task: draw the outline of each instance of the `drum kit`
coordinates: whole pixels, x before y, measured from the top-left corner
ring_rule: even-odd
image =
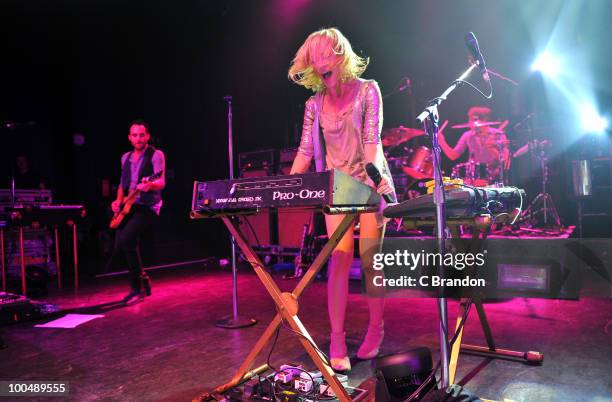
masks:
[[[425,132],[421,129],[401,127],[385,128],[382,133],[382,143],[399,196],[401,200],[417,197],[426,193],[426,182],[432,180],[434,175],[433,156],[431,148],[413,140],[424,136]],[[499,163],[487,164],[470,159],[466,162],[455,164],[450,173],[451,179],[460,179],[467,185],[479,187],[507,185],[507,178],[504,174],[509,168],[511,160],[500,160]],[[503,135],[508,122],[490,121],[475,121],[450,126],[454,129],[477,129],[484,126],[489,134],[497,134],[496,145],[499,149],[500,159],[504,154],[504,149],[508,147],[509,143]],[[536,148],[532,141],[520,148],[513,155],[507,154],[508,159],[518,157]],[[539,149],[549,144],[548,140],[537,143]],[[446,126],[446,121],[439,131],[443,131]],[[504,165],[504,170],[498,167]]]

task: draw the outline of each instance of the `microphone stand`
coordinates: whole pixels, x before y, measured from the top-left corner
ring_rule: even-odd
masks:
[[[428,105],[423,112],[417,116],[416,120],[423,125],[425,131],[432,141],[433,155],[434,179],[435,183],[433,197],[436,208],[436,233],[438,253],[444,253],[446,249],[445,242],[445,231],[446,227],[445,216],[445,202],[440,153],[441,149],[438,140],[439,121],[438,106],[457,88],[463,84],[463,82],[478,65],[473,63],[469,68],[446,89],[442,95],[430,101]],[[445,297],[445,288],[443,285],[439,290],[438,301],[437,299],[440,323],[439,327],[440,345],[441,373],[441,385],[442,389],[446,389],[449,385],[449,353],[448,330],[448,320],[447,301]],[[438,273],[441,278],[445,278],[444,269],[441,263],[437,268]]]
[[[236,246],[235,239],[232,235],[231,240],[231,252],[232,274],[232,300],[233,314],[220,319],[214,324],[218,327],[230,329],[234,329],[248,327],[256,324],[258,322],[253,318],[248,318],[239,316],[238,311],[238,298],[237,300],[238,284],[236,258]],[[229,164],[229,176],[230,180],[234,180],[233,147],[232,116],[232,96],[227,94],[224,98],[228,105],[228,142]]]

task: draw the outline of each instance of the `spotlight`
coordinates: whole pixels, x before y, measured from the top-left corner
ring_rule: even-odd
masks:
[[[603,133],[608,127],[608,120],[604,117],[600,115],[594,105],[590,104],[586,104],[580,108],[580,112],[582,128],[585,132],[592,133]]]
[[[561,69],[561,64],[560,60],[549,52],[544,52],[536,58],[531,67],[532,71],[539,71],[543,74],[550,77],[554,77],[558,75]]]

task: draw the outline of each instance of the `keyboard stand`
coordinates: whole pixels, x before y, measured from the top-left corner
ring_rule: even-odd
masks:
[[[235,218],[231,215],[216,214],[221,218],[260,280],[270,295],[277,307],[277,313],[264,332],[260,337],[230,381],[217,387],[212,391],[202,394],[197,400],[205,401],[216,400],[227,391],[270,369],[266,363],[252,369],[254,361],[270,341],[283,321],[290,326],[292,330],[301,334],[299,341],[340,401],[351,401],[350,397],[330,366],[326,364],[324,358],[315,347],[315,343],[297,315],[299,310],[298,299],[315,278],[337,245],[356,218],[358,213],[365,212],[373,212],[378,210],[378,206],[370,207],[327,208],[325,212],[342,213],[347,213],[337,228],[292,292],[282,292],[274,281],[271,275],[265,270],[264,265],[251,247],[246,241]],[[199,215],[197,211],[192,211],[191,215],[192,219],[210,217],[210,213]]]
[[[487,343],[487,347],[466,344],[462,343],[463,332],[465,325],[459,330],[462,318],[469,304],[469,298],[461,298],[459,305],[455,331],[460,330],[451,349],[449,367],[449,383],[454,385],[460,352],[473,353],[490,358],[518,359],[528,363],[541,364],[544,358],[542,353],[535,351],[528,351],[524,352],[502,349],[498,349],[495,345],[492,332],[485,312],[482,300],[479,296],[472,296],[472,302],[476,309],[481,326]],[[491,215],[481,215],[471,218],[447,218],[446,223],[452,235],[450,240],[459,252],[470,252],[475,253],[480,250],[482,241],[486,239],[486,235],[493,222]],[[403,218],[403,225],[408,229],[414,229],[424,226],[431,226],[435,224],[435,220],[427,218]],[[461,238],[459,226],[468,226],[472,228],[472,237],[468,240]],[[507,223],[513,220],[515,215],[508,215],[497,218],[496,223]]]

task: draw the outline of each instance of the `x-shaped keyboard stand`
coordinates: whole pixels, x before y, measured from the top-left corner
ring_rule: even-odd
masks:
[[[232,388],[247,381],[253,377],[262,373],[269,369],[267,363],[252,369],[255,360],[273,337],[284,319],[292,330],[301,334],[299,340],[306,351],[340,401],[351,401],[350,397],[321,353],[297,315],[299,310],[298,299],[315,278],[329,258],[332,252],[355,220],[358,212],[371,212],[376,211],[378,207],[362,207],[360,208],[346,208],[350,213],[346,214],[341,222],[311,265],[306,273],[298,283],[293,292],[282,292],[277,285],[270,274],[265,270],[264,265],[244,237],[235,218],[227,215],[218,215],[223,221],[260,280],[272,298],[277,308],[277,313],[273,319],[247,356],[230,381],[201,396],[202,401],[216,399],[215,395],[220,395]],[[192,212],[192,217],[198,218],[197,213]]]

